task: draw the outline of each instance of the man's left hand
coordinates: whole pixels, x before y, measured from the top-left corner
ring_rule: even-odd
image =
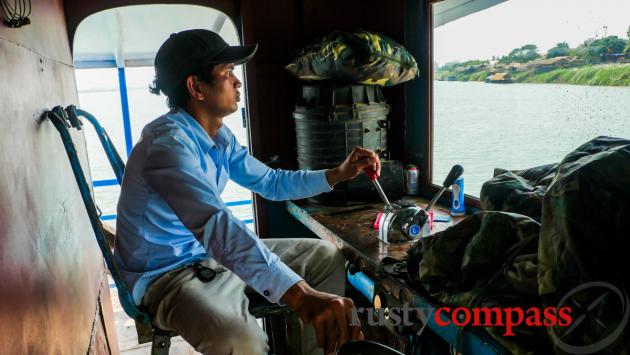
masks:
[[[351,179],[362,173],[365,168],[371,166],[376,172],[378,177],[380,175],[381,165],[380,160],[377,154],[371,150],[359,147],[353,148],[353,150],[343,163],[337,167],[326,171],[326,175],[328,183],[332,187],[338,183],[344,181]]]

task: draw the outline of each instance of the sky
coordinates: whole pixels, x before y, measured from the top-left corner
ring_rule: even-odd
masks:
[[[491,59],[493,55],[499,57],[507,54],[513,49],[529,43],[536,44],[543,53],[560,42],[566,41],[573,48],[590,38],[614,35],[627,39],[627,31],[630,24],[630,0],[509,0],[498,5],[448,23],[435,29],[434,34],[434,60],[440,65],[455,61],[464,61],[474,59]]]

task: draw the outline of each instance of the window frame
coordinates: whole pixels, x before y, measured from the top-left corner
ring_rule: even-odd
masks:
[[[424,159],[423,163],[424,169],[420,185],[425,197],[432,197],[438,192],[441,186],[436,184],[432,181],[432,173],[434,154],[433,150],[434,136],[434,95],[433,91],[434,73],[434,49],[433,42],[434,38],[433,17],[433,5],[439,2],[449,0],[422,0],[424,14],[422,23],[425,50],[426,56],[421,71],[426,73],[423,85],[426,105],[424,108],[425,117],[424,122],[424,130],[425,134],[424,141]],[[480,199],[471,195],[465,194],[465,204],[468,209],[481,209]],[[441,204],[449,205],[452,198],[452,190],[445,191],[440,200]]]

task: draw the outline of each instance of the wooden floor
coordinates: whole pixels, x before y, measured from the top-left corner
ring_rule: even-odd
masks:
[[[149,355],[151,352],[151,344],[147,343],[140,345],[137,341],[137,336],[134,321],[125,314],[120,304],[116,288],[113,279],[110,278],[109,283],[117,335],[119,343],[120,355]],[[169,355],[186,355],[199,354],[187,343],[180,337],[172,338],[172,344],[170,350]]]

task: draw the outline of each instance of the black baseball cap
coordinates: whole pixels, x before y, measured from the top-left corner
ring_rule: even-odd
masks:
[[[233,63],[237,65],[245,63],[253,57],[257,49],[257,45],[233,46],[228,45],[218,34],[209,30],[201,29],[193,29],[171,34],[158,50],[154,61],[157,87],[167,95],[190,75],[207,66],[217,64]]]

